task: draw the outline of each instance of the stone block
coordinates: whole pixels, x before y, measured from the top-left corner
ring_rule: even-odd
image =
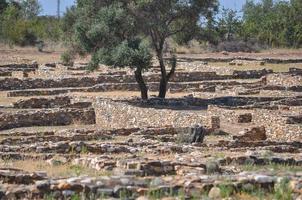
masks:
[[[259,126],[261,127],[253,127],[240,132],[239,135],[240,136],[233,136],[233,139],[243,141],[257,141],[266,140],[267,138],[266,134],[266,130],[264,126]]]
[[[211,119],[211,127],[213,131],[219,129],[220,129],[220,117],[218,116],[212,116]]]
[[[246,113],[244,114],[240,114],[238,117],[238,123],[251,123],[252,121],[252,114],[250,113]]]

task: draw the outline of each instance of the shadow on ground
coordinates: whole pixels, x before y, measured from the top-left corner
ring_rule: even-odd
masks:
[[[279,105],[286,105],[290,101],[299,101],[301,104],[302,100],[301,97],[244,97],[230,96],[213,98],[209,99],[196,98],[188,96],[190,97],[176,98],[163,99],[157,98],[151,98],[147,100],[136,99],[124,100],[117,100],[120,102],[126,103],[133,106],[144,108],[164,109],[179,110],[207,110],[208,106],[211,105],[220,106],[218,107],[234,108],[244,106],[271,106],[276,104]]]

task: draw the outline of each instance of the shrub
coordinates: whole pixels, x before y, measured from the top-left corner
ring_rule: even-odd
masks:
[[[44,49],[45,45],[43,41],[38,41],[36,45],[37,48],[39,52],[43,52],[43,47]]]
[[[73,62],[74,60],[74,56],[72,52],[68,51],[64,52],[61,56],[61,60],[63,65],[70,66],[71,66],[75,63]]]

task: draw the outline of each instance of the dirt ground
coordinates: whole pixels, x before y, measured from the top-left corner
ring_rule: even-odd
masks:
[[[51,63],[60,61],[60,55],[64,52],[64,48],[56,45],[50,45],[45,48],[44,52],[38,52],[37,48],[29,47],[10,47],[6,45],[0,44],[0,64],[13,63],[20,63],[36,61],[39,63]],[[271,49],[269,50],[264,50],[258,53],[244,53],[242,52],[225,54],[220,52],[214,53],[205,52],[201,54],[178,54],[179,57],[198,58],[202,58],[211,57],[213,58],[218,57],[225,58],[232,57],[236,57],[243,56],[241,57],[262,58],[270,57],[275,58],[302,58],[302,49]],[[90,59],[89,58],[78,58],[76,62],[86,62]]]

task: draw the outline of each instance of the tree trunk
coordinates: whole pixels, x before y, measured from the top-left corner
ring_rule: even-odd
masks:
[[[135,72],[135,77],[140,89],[141,93],[141,97],[143,100],[147,100],[148,98],[148,89],[144,81],[142,74],[142,70],[141,68],[137,68]]]
[[[160,98],[164,98],[166,97],[167,87],[168,79],[167,81],[166,69],[164,64],[163,55],[162,57],[162,52],[160,52],[159,51],[158,56],[161,72],[161,78],[160,82],[159,93],[158,97]]]
[[[163,59],[161,56],[160,62],[161,74],[161,78],[159,92],[159,97],[161,98],[165,98],[166,96],[167,89],[168,83],[170,79],[174,74],[176,69],[177,61],[175,56],[173,56],[171,60],[171,68],[169,73],[167,75],[166,70]]]
[[[159,96],[158,94],[159,98],[164,98],[166,97],[167,87],[168,82],[167,81],[164,77],[163,75],[160,82],[159,92]]]
[[[155,48],[161,71],[161,78],[160,82],[159,93],[158,97],[160,98],[164,98],[166,97],[167,87],[169,80],[174,73],[176,68],[176,59],[174,56],[173,59],[172,66],[170,71],[168,75],[167,74],[163,56],[163,47],[165,40],[165,38],[160,39],[160,40],[157,46],[157,43],[155,37],[152,37],[154,46]],[[151,32],[152,34],[152,31]]]

